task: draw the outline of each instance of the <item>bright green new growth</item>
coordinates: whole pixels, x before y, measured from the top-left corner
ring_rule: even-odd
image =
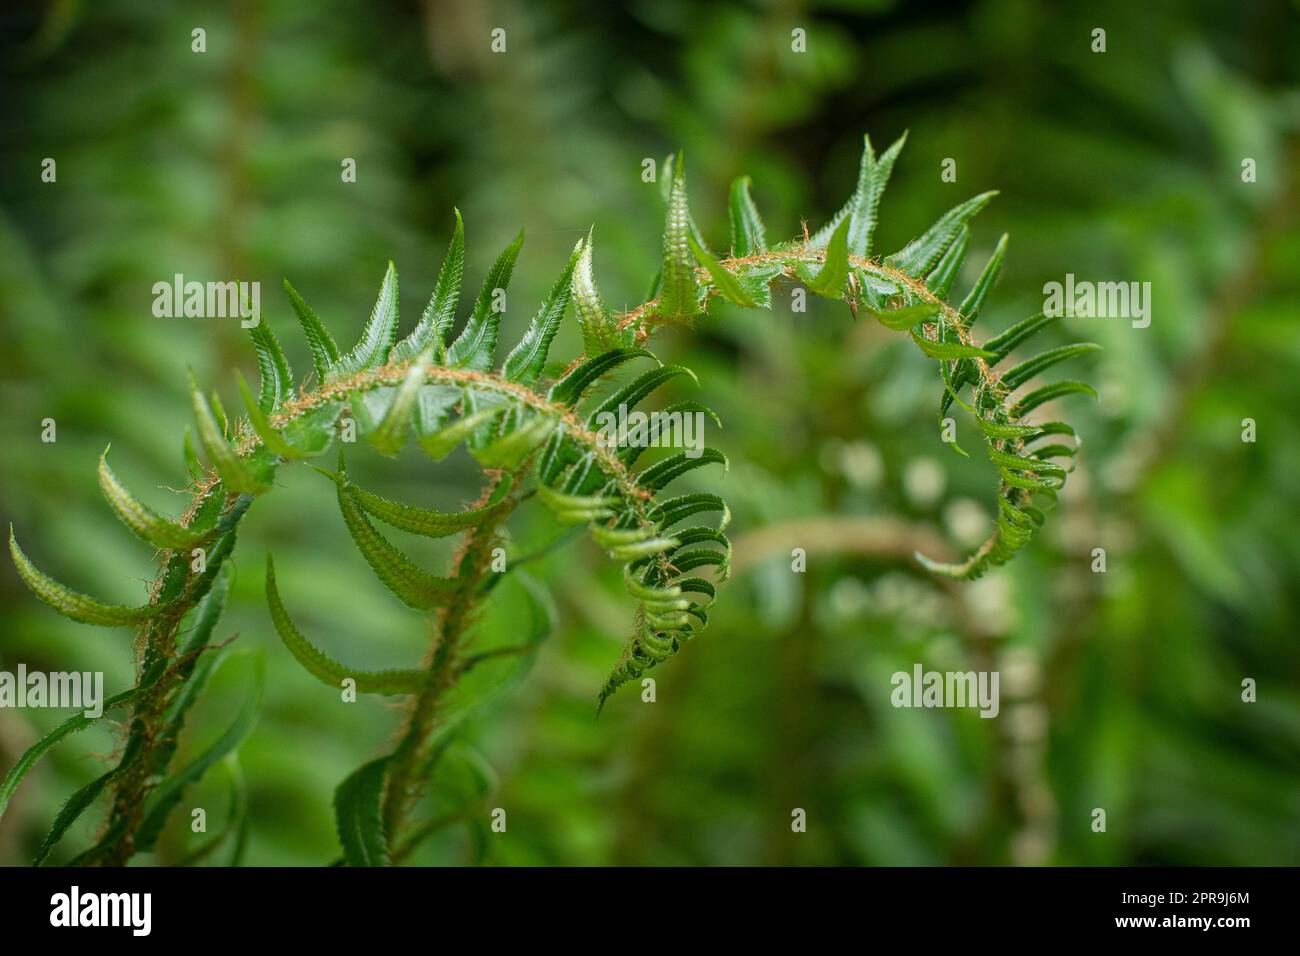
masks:
[[[562,526],[585,526],[595,544],[618,563],[635,612],[624,654],[598,692],[600,707],[621,686],[678,653],[708,623],[708,611],[731,566],[728,505],[709,490],[662,497],[667,485],[686,474],[728,460],[716,449],[674,454],[637,469],[643,448],[597,431],[602,414],[638,405],[671,380],[696,378],[686,367],[662,365],[644,346],[659,325],[689,323],[717,294],[739,308],[771,308],[773,284],[789,279],[908,335],[925,357],[939,364],[941,420],[954,402],[972,414],[997,477],[997,520],[985,545],[957,564],[920,563],[939,573],[971,579],[1012,558],[1044,520],[1034,500],[1053,501],[1076,449],[1061,442],[1029,448],[1047,436],[1075,435],[1067,423],[1026,420],[1043,403],[1092,388],[1070,380],[1016,393],[1048,368],[1097,349],[1089,343],[1056,347],[997,372],[1019,346],[1054,320],[1036,315],[977,346],[970,334],[1003,265],[1006,236],[957,307],[949,300],[970,244],[969,221],[994,195],[988,192],[961,203],[891,257],[870,257],[881,198],[905,136],[878,157],[867,139],[855,189],[847,204],[815,235],[770,247],[746,176],[731,185],[728,258],[711,252],[690,215],[681,154],[670,163],[662,260],[652,301],[622,314],[608,310],[593,277],[593,231],[580,239],[517,345],[494,371],[506,290],[523,242],[523,232],[493,262],[460,335],[451,339],[464,268],[464,232],[460,214],[431,296],[415,328],[401,340],[397,273],[390,262],[358,344],[342,354],[321,320],[286,281],[285,289],[311,352],[314,376],[295,390],[292,372],[272,329],[266,322],[250,331],[261,377],[257,394],[237,376],[247,418],[235,423],[190,380],[196,437],[210,464],[201,465],[187,429],[184,447],[194,501],[181,519],[166,518],[136,500],[101,457],[98,478],[111,508],[130,530],[158,551],[162,569],[145,606],[108,606],[59,584],[36,568],[11,535],[11,553],[20,575],[37,596],[64,615],[86,623],[140,628],[140,684],[107,703],[132,708],[120,764],[67,800],[42,848],[40,860],[102,792],[112,796],[103,838],[73,862],[121,864],[153,845],[182,790],[217,762],[229,761],[252,725],[257,689],[225,735],[180,771],[169,768],[184,716],[223,654],[212,638],[225,595],[223,570],[240,520],[256,498],[271,491],[279,467],[324,454],[350,426],[382,455],[396,454],[410,438],[435,462],[463,444],[485,471],[480,502],[458,512],[394,501],[352,483],[340,452],[337,471],[316,468],[334,484],[342,522],[379,581],[409,608],[431,616],[432,645],[425,666],[386,671],[352,670],[311,643],[290,619],[268,557],[265,590],[272,624],[287,651],[327,687],[408,698],[408,722],[395,748],[344,780],[335,797],[341,847],[349,865],[377,865],[400,859],[429,831],[406,826],[414,798],[442,751],[435,742],[455,727],[439,714],[439,699],[477,662],[508,653],[531,659],[546,628],[518,647],[471,651],[473,615],[500,580],[516,579],[535,608],[545,606],[534,581],[494,558],[505,542],[498,531],[522,502],[534,494]],[[464,537],[448,574],[427,571],[392,544],[375,523],[419,535]],[[558,378],[547,379],[548,352],[572,300],[585,350]],[[0,813],[28,769],[56,742],[89,722],[75,717],[31,748],[0,784]],[[647,363],[600,400],[590,396],[603,381]],[[718,416],[687,400],[668,410]],[[695,515],[715,515],[708,523],[686,524]]]

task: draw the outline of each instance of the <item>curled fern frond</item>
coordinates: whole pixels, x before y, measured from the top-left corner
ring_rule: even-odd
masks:
[[[585,527],[593,543],[618,562],[634,611],[625,651],[598,692],[600,708],[619,687],[674,656],[702,630],[731,564],[728,505],[710,490],[665,494],[670,484],[711,464],[729,465],[720,450],[694,446],[640,466],[647,442],[605,424],[603,417],[637,407],[669,383],[696,378],[688,367],[662,364],[644,345],[660,325],[690,321],[718,298],[741,308],[769,308],[777,282],[802,282],[811,293],[866,311],[937,365],[940,418],[955,404],[972,414],[996,480],[996,519],[987,541],[961,563],[919,562],[936,573],[973,578],[1010,559],[1031,541],[1071,471],[1079,443],[1072,424],[1030,416],[1059,397],[1097,392],[1083,380],[1040,382],[1042,374],[1096,351],[1092,343],[1063,344],[1026,357],[1015,353],[1056,320],[1034,315],[979,344],[971,335],[1004,264],[1005,235],[958,306],[951,297],[972,242],[971,220],[995,195],[988,191],[959,204],[891,257],[872,256],[880,200],[906,136],[878,157],[866,138],[857,182],[848,202],[814,235],[771,246],[745,177],[734,182],[729,200],[731,257],[712,253],[690,214],[680,153],[665,168],[667,211],[660,266],[648,301],[624,313],[608,310],[592,278],[593,231],[580,238],[518,344],[497,368],[504,295],[523,242],[523,231],[492,263],[460,335],[451,339],[464,269],[464,231],[460,213],[429,303],[412,331],[399,339],[399,278],[390,261],[358,343],[343,354],[321,320],[287,281],[284,288],[310,350],[315,379],[297,384],[271,327],[263,322],[251,334],[260,374],[258,394],[237,376],[247,418],[228,418],[215,391],[206,396],[189,376],[195,426],[182,445],[194,500],[182,519],[168,519],[135,500],[101,458],[99,480],[112,509],[131,531],[159,550],[160,568],[147,606],[109,606],[65,587],[35,568],[10,534],[10,553],[25,584],[60,613],[87,624],[137,626],[142,656],[138,688],[105,702],[131,705],[130,732],[119,766],[69,798],[41,852],[43,856],[101,791],[112,793],[110,817],[100,841],[76,861],[124,864],[137,849],[151,846],[185,787],[234,750],[250,729],[260,694],[256,689],[228,731],[196,759],[168,775],[181,722],[219,658],[204,658],[215,618],[211,608],[247,508],[272,489],[280,466],[319,456],[353,429],[380,453],[394,455],[412,438],[436,462],[464,446],[489,483],[481,500],[457,513],[395,502],[352,484],[341,463],[332,478],[345,527],[380,581],[408,607],[430,615],[436,636],[424,668],[410,671],[352,671],[305,640],[286,612],[268,559],[267,602],[277,634],[309,673],[334,686],[351,677],[362,691],[414,697],[398,747],[347,778],[335,798],[345,862],[383,865],[420,781],[439,696],[473,665],[516,649],[465,650],[475,613],[492,590],[501,524],[533,494],[564,525]],[[371,520],[428,537],[464,535],[448,576],[427,572],[377,530]],[[585,354],[548,379],[548,356],[570,301],[577,311]],[[32,762],[84,722],[70,721],[29,751],[0,785],[0,813]],[[669,403],[667,413],[718,419],[705,402]],[[179,639],[188,621],[193,640]]]

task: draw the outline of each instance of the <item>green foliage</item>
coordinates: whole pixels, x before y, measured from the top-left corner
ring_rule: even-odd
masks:
[[[317,383],[303,383],[297,399],[286,358],[268,324],[251,334],[262,378],[259,396],[237,377],[247,419],[235,422],[190,379],[195,431],[213,470],[201,469],[186,446],[195,499],[184,520],[166,519],[134,499],[100,457],[100,484],[114,512],[132,531],[159,551],[165,565],[151,605],[113,608],[66,589],[36,570],[11,537],[11,552],[24,580],[46,602],[75,621],[143,626],[146,661],[167,665],[165,690],[141,697],[122,764],[73,795],[55,821],[41,858],[103,791],[114,793],[113,811],[105,837],[81,861],[118,860],[153,846],[184,790],[236,750],[253,725],[261,694],[259,677],[231,727],[183,768],[167,773],[181,725],[221,657],[202,657],[221,603],[206,599],[233,545],[235,528],[254,499],[271,491],[279,466],[325,453],[348,417],[371,446],[394,456],[413,433],[421,450],[438,462],[462,444],[485,471],[487,488],[479,504],[459,511],[401,503],[358,487],[348,476],[341,453],[331,479],[343,525],[382,585],[406,607],[431,616],[431,653],[424,669],[354,672],[308,641],[289,618],[268,557],[265,592],[271,621],[287,650],[307,671],[330,687],[411,698],[407,727],[393,752],[365,765],[339,786],[334,804],[345,863],[387,865],[434,742],[432,718],[440,698],[486,654],[462,650],[473,613],[503,574],[501,525],[533,493],[563,525],[582,525],[595,545],[621,566],[624,589],[636,608],[623,653],[598,693],[598,711],[618,688],[677,654],[707,625],[718,587],[731,573],[730,508],[707,490],[660,497],[674,481],[728,458],[715,448],[681,451],[640,466],[645,440],[603,427],[679,379],[697,380],[689,367],[663,364],[640,346],[661,325],[698,315],[715,294],[743,308],[768,307],[775,281],[802,281],[813,294],[865,308],[889,329],[905,331],[926,358],[939,362],[945,397],[975,414],[998,478],[998,522],[987,544],[961,565],[923,564],[944,573],[973,578],[1023,548],[1043,518],[1032,496],[1054,497],[1069,473],[1052,458],[1069,457],[1072,448],[1058,444],[1034,453],[1025,446],[1047,434],[1071,434],[1067,425],[1039,427],[1022,419],[1040,403],[1090,387],[1065,381],[1017,396],[1014,391],[1056,364],[1096,350],[1091,343],[1054,348],[999,373],[993,369],[1047,321],[1034,318],[978,347],[968,333],[1001,267],[1005,238],[958,310],[947,302],[969,244],[968,220],[994,195],[987,192],[952,209],[924,234],[884,261],[869,258],[881,195],[903,144],[902,138],[877,159],[867,139],[857,185],[848,203],[813,239],[770,248],[746,178],[733,185],[730,205],[732,258],[720,260],[709,251],[690,216],[681,154],[672,162],[657,300],[622,315],[607,310],[591,276],[592,233],[578,241],[538,311],[498,370],[494,370],[504,296],[523,241],[523,231],[493,262],[462,331],[447,348],[464,268],[463,224],[460,215],[428,306],[414,329],[399,342],[398,273],[390,261],[358,344],[341,356],[328,330],[292,286],[284,284],[312,355]],[[450,575],[429,572],[380,532],[371,519],[425,537],[464,536]],[[572,299],[587,352],[556,379],[544,383],[549,352]],[[607,377],[644,358],[654,364],[594,398],[591,394]],[[666,412],[719,418],[706,404],[684,400],[667,406]],[[194,640],[177,656],[173,635],[188,617],[195,618]],[[189,550],[210,543],[206,569],[189,566]],[[136,790],[151,775],[163,779],[142,806]],[[45,749],[81,725],[71,722],[39,745]],[[700,513],[717,516],[710,524],[685,523]],[[159,719],[167,730],[158,738],[148,728]]]
[[[391,757],[381,757],[361,767],[340,784],[335,795],[335,808],[339,837],[348,866],[389,866],[391,861],[380,810],[380,801]]]

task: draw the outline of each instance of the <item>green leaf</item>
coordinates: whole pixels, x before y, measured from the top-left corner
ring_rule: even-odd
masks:
[[[288,440],[271,426],[263,410],[252,394],[251,390],[241,372],[236,370],[237,385],[246,408],[251,426],[266,448],[277,455],[290,460],[300,459],[306,456],[292,445]]]
[[[1013,367],[1001,376],[1002,383],[1009,389],[1017,388],[1051,366],[1080,355],[1101,350],[1101,346],[1094,343],[1078,343],[1048,350]]]
[[[703,512],[720,511],[719,530],[725,529],[730,522],[731,514],[729,508],[721,497],[707,492],[696,492],[678,496],[656,504],[648,513],[648,517],[657,523],[661,529],[666,529],[687,517]]]
[[[910,329],[933,318],[939,311],[941,307],[938,302],[922,302],[910,306],[883,312],[878,312],[870,309],[866,310],[883,325],[895,331],[902,331]]]
[[[260,395],[258,405],[267,415],[293,398],[294,381],[290,366],[274,333],[265,321],[260,322],[248,330],[256,352],[260,376]]]
[[[558,520],[563,524],[580,524],[612,517],[615,513],[613,509],[622,503],[618,497],[595,495],[574,495],[562,493],[544,484],[537,487],[538,496],[545,505],[554,512]]]
[[[119,768],[114,768],[74,792],[60,809],[47,835],[39,847],[33,861],[32,866],[40,866],[45,860],[67,831],[93,803],[117,774]]]
[[[308,641],[297,629],[286,611],[276,585],[273,561],[268,554],[266,581],[266,600],[275,629],[288,650],[307,671],[326,685],[336,690],[342,688],[344,679],[353,679],[358,692],[386,695],[411,694],[418,692],[428,677],[425,671],[419,670],[390,670],[375,672],[354,670],[333,659]]]
[[[378,296],[370,317],[356,346],[348,353],[340,358],[332,371],[335,378],[340,378],[370,368],[382,366],[386,363],[395,341],[399,318],[399,296],[397,275],[393,262],[389,260]]]
[[[743,258],[766,250],[766,241],[764,225],[750,193],[751,181],[747,175],[736,179],[731,185],[729,205],[732,257]]]
[[[984,302],[1000,274],[1007,247],[1009,236],[1004,233],[999,240],[992,255],[971,290],[961,304],[959,310],[965,320],[967,329],[971,327],[983,307]]]
[[[1051,475],[1064,478],[1066,472],[1062,467],[1049,461],[1001,452],[994,449],[989,449],[989,458],[1001,468],[1013,469],[1038,474]]]
[[[585,352],[588,357],[593,357],[618,346],[621,335],[615,328],[614,318],[608,311],[593,277],[594,225],[585,240],[579,242],[578,259],[572,274],[571,291]]]
[[[984,344],[985,348],[996,355],[996,363],[1003,359],[1020,344],[1052,323],[1059,320],[1059,316],[1047,316],[1040,313],[1019,322],[990,339]]]
[[[541,374],[553,339],[559,328],[569,302],[576,267],[584,245],[580,242],[571,254],[561,275],[553,286],[538,312],[531,322],[524,336],[502,365],[506,379],[528,386],[533,385]]]
[[[265,662],[262,653],[252,654],[254,663],[253,683],[233,721],[229,724],[224,732],[181,769],[163,781],[152,793],[146,805],[144,818],[136,834],[136,847],[140,852],[151,849],[166,822],[167,817],[180,801],[186,787],[199,781],[210,767],[238,748],[254,728],[260,709],[265,686]]]
[[[939,299],[947,298],[963,262],[969,245],[970,233],[968,227],[963,224],[956,240],[948,248],[930,273],[926,276],[925,283],[928,289]]]
[[[1053,444],[1036,448],[1033,453],[1035,457],[1043,459],[1058,458],[1073,458],[1077,452],[1077,448],[1061,444]]]
[[[630,409],[656,389],[674,378],[682,376],[688,377],[698,385],[698,380],[691,370],[683,366],[671,365],[656,367],[647,371],[632,381],[619,388],[590,413],[587,420],[588,428],[594,429],[600,426],[601,415],[616,414],[620,405]]]
[[[229,573],[220,573],[215,577],[210,589],[194,613],[193,622],[188,636],[180,651],[177,669],[182,678],[188,680],[202,652],[209,647],[217,623],[224,608],[229,586]]]
[[[10,547],[11,555],[20,576],[35,595],[59,613],[78,622],[100,626],[117,626],[141,623],[158,616],[167,609],[166,603],[134,607],[102,604],[83,594],[71,590],[43,573],[33,565],[18,544],[11,523],[10,528]]]
[[[211,531],[194,531],[160,515],[134,498],[108,466],[106,457],[108,452],[107,447],[99,460],[98,477],[101,490],[119,519],[134,533],[142,539],[160,550],[179,550],[188,551],[209,537]]]
[[[590,386],[602,377],[633,358],[644,357],[652,359],[657,363],[658,359],[649,351],[638,348],[617,348],[593,357],[589,357],[551,387],[547,397],[552,401],[572,406],[580,400]]]
[[[478,448],[471,448],[471,455],[486,468],[514,468],[533,450],[548,439],[559,423],[548,415],[537,415],[530,418],[523,424],[493,441]]]
[[[897,158],[909,135],[905,132],[877,159],[869,137],[864,135],[864,146],[855,190],[848,201],[825,226],[813,236],[810,245],[815,248],[825,247],[841,223],[849,221],[848,248],[853,255],[865,257],[870,255],[877,220],[879,204]]]
[[[920,237],[911,242],[901,250],[885,260],[887,264],[912,276],[927,273],[939,260],[956,239],[965,224],[997,195],[997,191],[989,191],[971,198],[948,211]]]
[[[1051,489],[1059,486],[1058,481],[1053,477],[1041,478],[1030,475],[1023,475],[1006,468],[999,468],[999,476],[1003,483],[1012,487],[1032,491],[1042,489]]]
[[[231,490],[255,495],[267,490],[267,485],[258,481],[226,440],[205,398],[199,390],[191,371],[190,376],[191,397],[200,442],[213,465],[221,476],[223,483]]]
[[[1034,437],[1040,434],[1040,427],[1031,425],[1022,425],[994,422],[977,416],[976,424],[984,434],[996,439],[1022,439]]]
[[[454,367],[463,367],[478,371],[487,370],[492,363],[502,314],[494,308],[494,294],[497,289],[504,291],[509,283],[515,262],[524,240],[522,228],[514,241],[499,255],[487,275],[467,324],[448,351],[447,364]]]
[[[757,308],[758,304],[745,290],[736,276],[729,272],[715,259],[711,256],[692,238],[688,237],[688,241],[695,259],[711,274],[714,288],[727,300],[743,307]]]
[[[316,314],[305,302],[293,286],[285,278],[283,285],[308,342],[318,380],[323,383],[332,367],[339,359],[338,349],[333,339]]]
[[[509,506],[504,500],[513,484],[508,476],[502,477],[484,506],[456,512],[445,512],[397,502],[372,493],[352,483],[345,474],[340,477],[347,485],[347,489],[368,514],[395,528],[412,533],[433,538],[445,537],[479,525],[500,515]],[[332,478],[340,480],[339,474],[332,474]]]
[[[726,455],[715,449],[706,447],[696,457],[690,457],[687,452],[682,452],[654,463],[639,474],[638,484],[652,491],[658,491],[677,478],[690,471],[711,463],[718,463],[723,465],[725,471],[729,465]]]
[[[501,412],[500,406],[490,406],[478,410],[437,431],[420,437],[419,442],[421,448],[433,461],[440,461],[464,441]]]
[[[1057,421],[1059,422],[1048,422],[1035,426],[1035,430],[1036,434],[1026,440],[1033,441],[1052,435],[1063,435],[1075,437],[1077,433],[1073,427],[1066,423]]]
[[[200,462],[194,448],[190,427],[186,425],[184,433],[183,448],[183,458],[187,471],[195,481],[200,481],[207,471]]]
[[[837,228],[827,244],[822,267],[816,276],[805,283],[810,291],[816,294],[836,299],[843,295],[848,276],[848,236],[850,221],[846,219]]]
[[[924,354],[933,359],[945,360],[967,358],[982,358],[989,359],[994,358],[993,354],[975,346],[959,342],[938,342],[927,339],[912,332],[911,337]]]
[[[1022,417],[1030,411],[1047,402],[1069,394],[1081,393],[1089,395],[1094,398],[1098,397],[1095,388],[1085,383],[1077,381],[1064,381],[1044,386],[1031,392],[1020,399],[1011,409],[1012,416],[1016,418]]]
[[[351,774],[336,790],[334,800],[337,828],[346,864],[355,867],[390,866],[391,862],[381,811],[381,800],[391,755],[370,762]]]
[[[446,605],[447,601],[457,592],[454,580],[433,576],[417,567],[406,555],[396,549],[372,526],[354,495],[339,482],[337,500],[348,530],[361,553],[383,584],[406,605],[416,610],[430,611]]]
[[[35,744],[25,751],[0,782],[0,819],[22,780],[43,755],[64,738],[86,728],[114,708],[130,702],[138,695],[153,686],[165,671],[166,665],[163,661],[143,676],[138,686],[129,689],[111,697],[104,702],[102,715],[98,718],[85,716],[84,712],[80,712],[58,725]]]
[[[456,223],[451,241],[438,275],[434,290],[415,329],[394,347],[390,359],[397,362],[413,359],[431,345],[439,356],[445,348],[445,339],[454,321],[462,281],[464,264],[464,229],[460,211],[455,209]]]
[[[689,242],[690,236],[690,219],[684,170],[684,153],[679,153],[674,159],[672,180],[669,192],[667,217],[664,231],[661,287],[656,314],[669,319],[688,318],[698,313],[698,284]]]
[[[368,436],[370,443],[383,454],[390,456],[397,454],[404,445],[411,423],[420,390],[426,383],[429,367],[432,363],[434,346],[430,344],[411,364],[395,393],[381,422]]]

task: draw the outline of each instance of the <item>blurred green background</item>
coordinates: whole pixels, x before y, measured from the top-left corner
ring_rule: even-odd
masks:
[[[537,864],[1300,864],[1300,432],[1293,409],[1300,373],[1300,5],[1292,1],[1055,5],[1009,0],[923,5],[882,2],[541,2],[50,2],[5,6],[0,74],[1,514],[40,567],[102,599],[138,604],[153,573],[148,551],[115,522],[95,486],[95,458],[111,440],[115,470],[154,507],[180,509],[186,366],[236,404],[231,368],[255,368],[237,321],[153,318],[151,285],[171,277],[260,280],[263,309],[299,370],[310,365],[278,282],[288,276],[343,342],[360,331],[389,257],[400,270],[408,329],[428,295],[459,206],[468,232],[467,291],[522,224],[528,232],[502,342],[514,341],[578,237],[596,223],[596,274],[611,306],[639,304],[657,265],[662,209],[658,185],[641,182],[642,159],[686,149],[694,216],[714,247],[726,247],[726,184],[748,172],[773,240],[818,226],[849,194],[864,131],[880,146],[911,130],[882,209],[878,248],[893,252],[959,200],[993,187],[1002,195],[976,219],[964,287],[1005,230],[1012,236],[1004,277],[979,322],[984,337],[1042,308],[1043,283],[1078,278],[1153,283],[1152,323],[1069,318],[1061,335],[1106,346],[1083,376],[1099,385],[1101,401],[1068,400],[1084,441],[1076,471],[1045,531],[1013,564],[972,585],[944,586],[916,568],[913,547],[961,550],[983,537],[994,505],[989,464],[952,455],[937,436],[935,370],[903,341],[825,301],[795,315],[780,294],[770,315],[726,309],[654,345],[662,360],[689,363],[726,428],[708,436],[733,462],[718,490],[731,502],[738,566],[703,635],[659,670],[656,703],[625,687],[595,720],[595,693],[619,654],[632,612],[616,569],[584,538],[531,569],[553,595],[558,624],[528,676],[460,723],[422,815],[449,821],[411,862]],[[259,726],[240,753],[251,828],[245,863],[321,865],[336,857],[332,788],[393,741],[401,713],[381,698],[346,705],[302,670],[276,640],[263,601],[263,554],[274,549],[286,605],[315,642],[358,667],[411,666],[423,656],[425,627],[374,580],[346,536],[328,481],[299,467],[245,520],[223,635],[266,654],[270,684]],[[71,624],[34,600],[7,561],[0,575],[0,668],[104,670],[110,695],[133,681],[130,636]],[[101,726],[62,743],[26,781],[0,828],[0,864],[27,863],[63,798],[102,770],[121,737]],[[372,489],[450,508],[478,497],[479,481],[466,455],[435,466],[411,448],[394,463],[360,452],[351,467]],[[918,663],[935,670],[998,669],[1002,714],[891,708],[889,675]],[[231,663],[196,710],[181,755],[217,734],[245,693],[248,666]],[[5,768],[64,712],[0,710],[0,768]],[[484,644],[503,643],[528,625],[518,589],[502,589],[477,624]],[[187,797],[218,831],[228,812],[229,769],[221,766]],[[554,520],[530,506],[509,527],[520,553],[553,537]],[[151,862],[178,863],[197,844],[179,813]],[[102,814],[89,813],[55,858],[85,847]],[[581,348],[571,317],[552,355],[571,358]],[[483,832],[493,807],[508,810],[507,833]],[[790,573],[791,548],[808,549],[807,573]],[[807,833],[791,833],[791,809],[807,810]],[[341,183],[342,158],[356,159],[357,182]],[[43,158],[57,160],[57,183],[40,181]],[[57,420],[57,443],[40,442],[45,417]],[[191,52],[193,28],[206,29],[207,53]],[[792,29],[806,30],[807,53],[791,52]],[[939,180],[947,157],[957,160],[957,183]],[[1107,832],[1092,832],[1093,808],[1107,810]],[[1258,681],[1257,703],[1240,699],[1246,677]],[[496,27],[506,29],[506,53],[488,48]],[[1256,160],[1257,181],[1242,183],[1242,159]],[[448,552],[423,542],[431,567]]]

